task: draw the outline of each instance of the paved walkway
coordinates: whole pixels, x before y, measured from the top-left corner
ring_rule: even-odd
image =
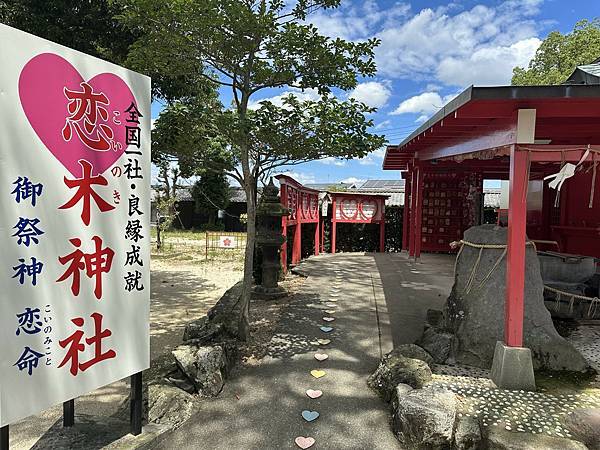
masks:
[[[257,367],[241,370],[227,385],[219,398],[204,403],[201,411],[181,428],[162,437],[152,448],[163,449],[295,449],[294,439],[299,436],[312,437],[317,441],[311,449],[396,449],[400,447],[389,427],[389,408],[366,385],[367,376],[376,368],[380,355],[391,350],[393,343],[412,342],[421,331],[426,310],[442,303],[448,291],[449,275],[434,267],[431,274],[423,274],[423,284],[402,286],[403,272],[423,270],[429,266],[410,263],[404,255],[372,254],[338,254],[310,258],[299,267],[310,275],[304,285],[306,295],[301,296],[290,305],[271,344],[270,352]],[[307,423],[301,416],[302,410],[316,411],[321,415],[315,420]],[[305,393],[307,389],[322,390],[323,396],[317,399],[310,399]],[[310,375],[313,369],[323,370],[326,375],[318,379]],[[322,362],[315,360],[314,353],[325,353],[329,358]],[[330,345],[319,345],[316,339],[331,339]],[[334,329],[328,333],[321,331],[323,325]],[[322,317],[334,317],[335,321],[325,322]],[[390,329],[390,315],[394,323],[394,334]],[[436,276],[442,282],[443,286],[435,286]]]

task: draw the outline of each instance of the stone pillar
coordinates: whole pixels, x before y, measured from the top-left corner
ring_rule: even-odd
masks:
[[[282,217],[289,215],[288,209],[281,205],[280,199],[278,195],[278,190],[271,177],[270,183],[264,188],[262,198],[257,210],[257,236],[256,240],[257,244],[262,250],[262,278],[261,285],[255,287],[254,294],[261,297],[274,298],[285,296],[286,294],[285,290],[278,285],[279,273],[281,268],[280,249],[286,238],[282,235]]]

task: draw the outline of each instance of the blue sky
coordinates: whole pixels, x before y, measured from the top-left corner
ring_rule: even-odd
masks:
[[[382,42],[376,53],[378,72],[377,77],[361,80],[356,90],[338,96],[351,96],[379,109],[372,117],[374,124],[373,132],[384,134],[391,144],[398,143],[455,95],[470,85],[509,85],[513,67],[526,65],[545,36],[553,30],[569,32],[578,20],[600,17],[600,2],[596,0],[479,0],[459,0],[452,2],[428,1],[414,1],[410,2],[342,0],[342,6],[335,10],[317,12],[308,18],[323,34],[355,41],[378,37]],[[383,171],[381,167],[384,150],[380,149],[361,160],[351,161],[328,159],[292,167],[286,172],[303,183],[348,181],[357,182],[369,179],[398,179],[399,171]],[[291,91],[283,89],[264,92],[252,100],[278,97]],[[300,98],[312,98],[317,94],[310,92],[295,93]],[[157,116],[161,107],[157,103],[153,107],[153,117]],[[224,94],[223,100],[227,105],[230,98]]]

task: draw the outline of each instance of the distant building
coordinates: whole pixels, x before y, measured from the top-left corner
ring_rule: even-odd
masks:
[[[390,197],[386,200],[386,206],[404,206],[404,193],[405,189],[404,186],[405,180],[400,179],[398,180],[368,180],[352,191],[363,193],[378,194],[386,195]]]
[[[176,194],[177,200],[176,207],[179,214],[172,225],[176,228],[185,229],[198,229],[208,223],[208,216],[197,211],[195,201],[191,194],[192,186],[186,186],[178,189]],[[224,230],[232,232],[243,231],[247,230],[245,224],[240,221],[240,215],[246,214],[247,208],[245,191],[240,187],[230,187],[230,201],[224,212],[223,217],[218,221],[224,225]],[[152,223],[156,223],[157,219],[156,200],[159,194],[158,186],[153,186],[151,193],[151,219]],[[259,187],[259,197],[261,189]]]
[[[600,85],[600,58],[590,64],[578,66],[565,82],[562,84],[594,85]]]

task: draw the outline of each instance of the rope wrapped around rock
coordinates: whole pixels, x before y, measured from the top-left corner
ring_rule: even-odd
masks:
[[[458,261],[465,246],[479,249],[479,253],[468,280],[465,286],[464,295],[468,295],[471,291],[474,283],[477,271],[482,255],[484,249],[501,249],[503,251],[485,277],[480,282],[477,289],[480,289],[489,279],[494,271],[499,265],[504,258],[507,252],[507,244],[487,244],[475,243],[463,240],[451,242],[450,247],[454,249],[460,246],[455,262],[454,269],[454,274],[456,277],[456,270]],[[531,245],[537,251],[536,244],[532,241],[527,241],[525,245]]]

